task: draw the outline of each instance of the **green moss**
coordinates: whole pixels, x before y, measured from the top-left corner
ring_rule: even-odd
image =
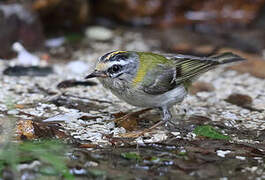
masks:
[[[141,158],[139,154],[140,153],[134,152],[128,152],[124,153],[121,153],[121,156],[126,159],[133,160],[137,160],[137,161],[141,160]]]
[[[229,140],[230,138],[229,136],[225,135],[224,135],[216,129],[213,127],[209,125],[205,125],[201,126],[197,126],[195,130],[194,129],[194,133],[198,136],[200,136],[207,137],[213,139],[220,139]]]

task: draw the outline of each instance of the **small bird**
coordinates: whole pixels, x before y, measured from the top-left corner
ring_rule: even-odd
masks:
[[[193,81],[205,72],[222,64],[245,60],[239,56],[229,52],[208,57],[200,57],[178,54],[159,54],[148,52],[124,51],[114,51],[106,54],[99,58],[99,60],[94,71],[85,78],[87,79],[97,77],[104,87],[111,90],[112,93],[129,104],[136,106],[150,108],[159,108],[162,112],[162,122],[169,122],[172,117],[170,110],[172,106],[183,101],[188,92],[188,90]]]

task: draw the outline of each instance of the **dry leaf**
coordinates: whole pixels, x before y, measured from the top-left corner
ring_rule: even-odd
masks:
[[[194,83],[193,83],[190,89],[190,93],[194,95],[199,92],[211,92],[215,90],[214,86],[211,84],[206,82],[198,81]]]
[[[17,122],[16,131],[17,134],[19,139],[32,139],[36,137],[35,134],[34,128],[33,121],[29,120],[21,120]]]

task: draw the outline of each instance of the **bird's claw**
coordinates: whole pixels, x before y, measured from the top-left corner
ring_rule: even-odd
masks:
[[[165,128],[169,131],[174,131],[179,130],[178,125],[178,123],[175,123],[171,120],[169,120],[165,122]]]

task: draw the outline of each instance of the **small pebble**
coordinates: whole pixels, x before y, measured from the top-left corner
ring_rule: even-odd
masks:
[[[241,160],[246,160],[246,157],[241,156],[237,156],[234,158]]]
[[[90,39],[100,41],[105,41],[110,40],[113,36],[113,32],[110,30],[104,27],[98,26],[91,26],[93,27],[88,27],[85,32],[86,36]]]
[[[227,154],[231,153],[231,151],[227,150],[217,150],[216,153],[218,154],[216,155],[224,158]]]
[[[19,114],[19,111],[17,110],[10,110],[6,113],[10,115],[15,115]]]

